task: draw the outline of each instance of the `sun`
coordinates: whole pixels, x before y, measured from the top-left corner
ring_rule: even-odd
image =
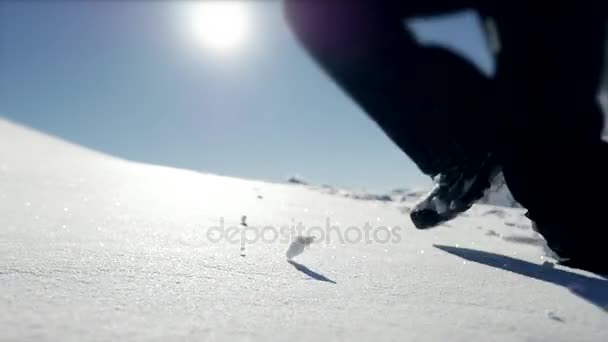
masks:
[[[186,24],[189,30],[190,35],[195,42],[206,48],[219,52],[228,53],[242,48],[246,41],[251,28],[251,12],[245,1],[231,0],[214,0],[206,1],[192,2],[185,8],[186,14]]]

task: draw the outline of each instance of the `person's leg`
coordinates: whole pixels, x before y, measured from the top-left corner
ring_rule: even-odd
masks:
[[[288,0],[285,5],[287,21],[303,45],[319,64],[418,166],[425,174],[433,176],[468,159],[475,159],[487,154],[491,149],[489,141],[492,134],[487,127],[493,120],[487,116],[487,105],[484,101],[491,90],[491,82],[474,67],[463,59],[443,49],[422,47],[406,29],[402,21],[410,16],[439,14],[466,8],[473,0],[448,1],[444,0],[414,1],[316,0]]]
[[[548,8],[530,4],[513,9],[503,9],[496,13],[503,49],[499,56],[496,80],[502,96],[501,107],[505,110],[501,152],[502,162],[506,181],[514,196],[529,212],[530,216],[538,225],[540,232],[558,252],[563,252],[567,258],[587,259],[605,245],[608,228],[603,221],[608,204],[607,198],[608,190],[608,147],[600,139],[603,123],[603,117],[597,102],[597,94],[603,59],[605,36],[605,16],[600,9],[585,5],[575,6],[564,1],[553,1]]]

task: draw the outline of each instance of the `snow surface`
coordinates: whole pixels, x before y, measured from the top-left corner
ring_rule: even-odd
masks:
[[[91,151],[0,119],[0,341],[233,340],[371,340],[462,341],[489,339],[496,341],[608,341],[608,281],[590,273],[553,265],[520,209],[480,205],[445,226],[429,231],[415,231],[407,215],[412,202],[353,198],[324,192],[306,185],[264,183],[126,161]],[[260,233],[265,225],[289,227],[300,221],[305,227],[325,226],[327,218],[342,234],[352,226],[363,227],[367,221],[375,232],[390,232],[381,226],[391,227],[392,240],[353,243],[319,239],[289,263],[284,255],[290,241],[262,242],[216,241],[210,227],[219,225],[221,217],[225,225]]]

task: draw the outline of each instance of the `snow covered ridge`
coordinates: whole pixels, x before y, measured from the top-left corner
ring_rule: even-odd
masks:
[[[393,202],[397,203],[402,202],[416,202],[424,196],[429,191],[426,189],[396,189],[387,194],[377,194],[337,188],[329,185],[323,185],[319,186],[311,185],[300,176],[292,176],[287,179],[287,183],[306,186],[326,194],[336,195],[354,199],[370,201]],[[505,182],[502,174],[499,174],[495,179],[491,188],[486,191],[485,197],[478,201],[479,204],[484,204],[515,208],[521,208],[521,205],[514,199]]]
[[[557,265],[543,252],[541,241],[520,209],[479,204],[449,223],[428,231],[416,230],[401,209],[412,203],[369,201],[327,194],[309,187],[253,181],[132,162],[97,153],[0,119],[0,341],[355,341],[574,341],[605,342],[608,335],[608,280],[590,273]],[[302,222],[306,227],[323,226],[326,218],[345,229],[371,222],[371,235],[382,227],[401,227],[400,240],[389,243],[341,242],[336,239],[320,244],[305,232],[289,241],[237,240],[206,241],[207,230],[224,217],[226,226],[253,228]]]

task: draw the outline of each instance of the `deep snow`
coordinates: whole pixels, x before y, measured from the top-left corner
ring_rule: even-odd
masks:
[[[126,161],[91,151],[0,119],[0,341],[205,340],[413,340],[464,341],[487,338],[497,341],[608,341],[608,281],[590,273],[553,265],[520,209],[478,205],[456,220],[430,231],[415,231],[407,214],[413,202],[356,198],[306,185],[264,183]],[[308,228],[303,235],[322,232],[312,226],[326,227],[327,219],[333,227],[330,243],[321,238],[288,263],[285,254],[290,241],[281,237],[272,242],[241,242],[239,233],[262,233],[268,241],[281,229],[301,223]],[[350,232],[351,242],[364,230],[376,240],[340,243],[336,234]],[[232,239],[216,240],[221,221]]]

